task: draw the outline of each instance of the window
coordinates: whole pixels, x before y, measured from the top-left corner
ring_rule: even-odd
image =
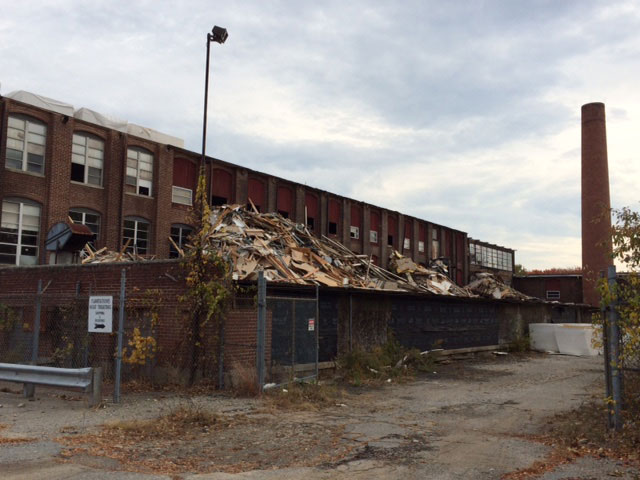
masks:
[[[70,218],[76,223],[82,224],[87,226],[95,235],[94,239],[98,238],[100,231],[100,214],[88,209],[76,208],[74,209],[70,209],[69,214]]]
[[[425,246],[424,241],[419,241],[418,244],[418,250],[420,253],[424,253],[425,249]]]
[[[374,230],[370,230],[370,242],[373,243],[378,243],[378,232]]]
[[[39,228],[40,224],[40,206],[26,200],[12,199],[3,200],[0,228],[0,264],[31,265],[37,264]]]
[[[192,190],[185,188],[176,186],[172,186],[172,202],[179,204],[187,205],[192,206]]]
[[[148,245],[150,225],[148,221],[137,217],[126,217],[124,221],[123,236],[123,246],[129,241],[126,251],[130,252],[134,252],[141,255],[147,254],[148,250]]]
[[[104,154],[104,143],[102,140],[95,138],[83,133],[74,133],[73,137],[72,152],[71,177],[72,181],[84,183],[98,186],[102,186]]]
[[[214,195],[211,198],[211,206],[222,206],[227,204],[227,198]]]
[[[359,228],[355,226],[351,226],[350,229],[350,238],[355,239],[359,239]]]
[[[337,235],[338,230],[337,229],[337,223],[333,222],[330,221],[328,225],[328,233],[332,235]]]
[[[193,231],[192,227],[185,225],[176,224],[171,226],[171,238],[176,245],[181,249],[183,249],[187,242],[188,237],[190,236]],[[180,256],[173,243],[170,242],[170,258],[177,258]]]
[[[126,185],[131,186],[130,191],[139,195],[152,196],[153,162],[153,155],[149,152],[143,149],[130,147],[127,151]]]
[[[549,300],[559,300],[560,298],[560,291],[552,290],[547,290],[546,293],[546,299]]]
[[[315,222],[313,217],[307,217],[307,226],[310,231],[313,231],[314,229]]]
[[[6,156],[6,167],[39,174],[44,175],[44,162],[46,139],[46,126],[39,122],[24,117],[16,116],[9,116],[8,121]]]
[[[410,239],[408,238],[404,238],[403,247],[404,250],[410,249]]]

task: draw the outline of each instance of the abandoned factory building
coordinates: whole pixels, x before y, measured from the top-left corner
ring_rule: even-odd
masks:
[[[95,234],[94,247],[119,250],[126,244],[139,253],[167,259],[178,254],[168,237],[181,248],[192,229],[187,218],[196,187],[200,154],[185,149],[183,140],[138,125],[113,120],[86,108],[76,109],[71,105],[25,92],[16,92],[0,98],[0,199],[2,203],[0,238],[0,264],[17,265],[60,263],[61,259],[45,249],[45,237],[53,225],[70,219],[88,227]],[[211,205],[253,203],[261,212],[277,212],[307,226],[312,233],[334,238],[355,252],[370,255],[377,264],[386,267],[390,250],[395,249],[423,265],[436,258],[444,258],[449,266],[451,278],[459,284],[466,284],[474,270],[492,271],[510,283],[514,266],[514,250],[470,238],[465,232],[249,169],[213,158],[207,158],[206,171]]]

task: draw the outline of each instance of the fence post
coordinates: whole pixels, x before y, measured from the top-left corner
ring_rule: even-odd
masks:
[[[353,309],[352,294],[350,291],[349,296],[349,352],[353,352]]]
[[[258,310],[257,333],[257,341],[256,356],[258,389],[262,392],[265,376],[265,369],[266,317],[266,281],[262,270],[258,272]]]
[[[618,313],[617,309],[618,303],[617,297],[609,307],[609,340],[609,360],[611,367],[611,372],[610,374],[611,380],[613,407],[613,427],[616,431],[620,431],[622,427],[622,419],[621,406],[622,402],[621,387],[621,379],[619,347],[619,338]],[[608,287],[611,292],[615,292],[616,282],[616,266],[610,265],[607,272]]]
[[[115,381],[114,390],[114,397],[113,399],[114,403],[120,403],[121,372],[122,356],[122,348],[124,328],[125,310],[125,301],[126,271],[123,267],[121,271],[121,282],[119,306],[119,321],[117,345]]]
[[[606,398],[612,398],[611,375],[611,365],[609,347],[609,328],[608,311],[606,306],[602,303],[600,311],[602,322],[602,336],[604,369],[605,373],[605,394]],[[609,407],[607,407],[607,424],[609,429],[613,428],[613,416]],[[605,272],[601,270],[600,275],[601,280],[605,278]]]
[[[37,285],[36,304],[34,322],[32,342],[31,361],[31,365],[37,365],[39,350],[39,340],[41,320],[42,283],[40,278]],[[25,398],[33,398],[35,393],[35,384],[25,384],[23,390]]]
[[[315,323],[315,370],[316,384],[319,380],[319,320],[319,285],[316,284],[316,300]]]

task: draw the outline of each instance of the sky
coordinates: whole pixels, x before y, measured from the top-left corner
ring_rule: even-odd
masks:
[[[184,138],[186,149],[201,151],[206,35],[215,24],[228,29],[228,42],[211,46],[211,73],[208,116],[207,155],[467,232],[473,238],[516,249],[516,262],[528,268],[573,267],[581,264],[580,177],[580,107],[589,102],[605,102],[612,206],[638,208],[640,172],[640,1],[541,0],[459,1],[418,0],[388,1],[315,1],[219,0],[152,1],[0,0],[0,92],[4,95],[16,90],[25,90]]]

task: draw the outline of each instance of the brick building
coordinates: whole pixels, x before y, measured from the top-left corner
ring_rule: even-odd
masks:
[[[177,255],[170,243],[169,236],[181,247],[191,229],[187,213],[195,191],[200,154],[183,149],[183,141],[150,129],[110,119],[85,108],[75,110],[73,106],[25,92],[17,92],[0,98],[0,199],[2,206],[0,237],[0,264],[17,265],[60,263],[60,257],[45,249],[45,238],[52,226],[71,217],[75,222],[87,225],[95,234],[94,247],[118,250],[129,241],[129,248],[164,259]],[[261,211],[278,212],[308,226],[314,233],[335,238],[356,252],[369,255],[385,268],[392,247],[422,264],[440,256],[448,260],[451,277],[459,284],[467,283],[470,275],[469,238],[465,232],[249,169],[213,158],[207,158],[206,165],[210,200],[213,205],[228,203],[248,204],[249,200]],[[493,245],[496,261],[491,256],[484,268],[510,274],[513,269],[513,250]]]

